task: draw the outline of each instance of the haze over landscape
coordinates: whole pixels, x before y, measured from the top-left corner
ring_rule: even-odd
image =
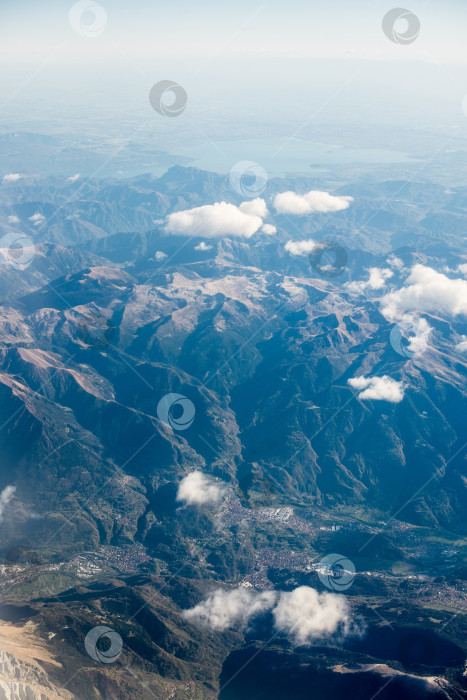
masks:
[[[347,697],[361,699],[466,698],[466,611],[467,139],[467,8],[462,1],[416,0],[405,10],[379,0],[245,3],[124,2],[4,0],[0,13],[4,67],[0,83],[0,698],[29,700],[143,698],[186,700],[293,700]]]

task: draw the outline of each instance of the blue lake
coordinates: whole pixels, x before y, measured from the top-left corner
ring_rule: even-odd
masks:
[[[408,164],[418,162],[406,153],[391,150],[350,148],[293,138],[269,138],[260,139],[208,142],[204,144],[181,149],[171,155],[192,159],[191,165],[200,169],[223,173],[229,173],[234,164],[240,161],[252,161],[262,166],[270,176],[276,176],[294,174],[312,174],[337,165],[353,165],[404,163]]]

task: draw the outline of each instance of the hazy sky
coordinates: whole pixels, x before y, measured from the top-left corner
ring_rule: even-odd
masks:
[[[79,36],[70,26],[68,14],[73,3],[64,0],[1,0],[0,21],[1,50],[16,61],[29,61],[44,58],[56,47],[64,43],[59,60],[91,62],[97,59],[111,60],[121,50],[131,59],[150,59],[170,56],[192,61],[194,57],[232,56],[244,55],[251,56],[340,57],[353,56],[393,60],[405,58],[431,61],[467,63],[465,40],[467,28],[467,3],[462,0],[410,0],[407,9],[419,16],[421,28],[420,37],[412,45],[400,47],[388,41],[382,32],[381,21],[386,12],[399,4],[380,0],[237,0],[230,2],[211,0],[171,0],[165,3],[153,0],[103,0],[100,4],[108,15],[104,31],[91,39]]]
[[[75,105],[102,113],[124,103],[126,113],[144,114],[149,109],[147,96],[151,85],[159,80],[170,79],[182,84],[189,94],[191,110],[205,124],[227,111],[240,126],[242,120],[303,122],[307,114],[317,109],[322,119],[367,119],[391,121],[393,111],[417,124],[426,119],[448,123],[463,119],[462,101],[467,91],[467,2],[463,0],[410,0],[407,8],[419,18],[420,34],[406,46],[389,40],[382,30],[382,19],[395,5],[385,0],[240,0],[229,2],[214,0],[171,0],[165,4],[157,0],[82,0],[69,15],[73,3],[66,0],[0,0],[0,47],[4,68],[0,77],[0,125],[4,116],[10,123],[15,110],[25,118],[55,101],[55,113],[76,112]],[[407,26],[402,19],[395,27],[402,32]]]

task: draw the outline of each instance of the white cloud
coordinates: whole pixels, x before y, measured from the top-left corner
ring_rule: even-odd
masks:
[[[268,224],[264,224],[261,230],[267,235],[273,235],[277,233],[277,229],[274,225]]]
[[[233,626],[240,626],[242,629],[246,627],[250,619],[272,608],[278,594],[271,591],[261,593],[242,587],[233,590],[227,591],[223,589],[219,589],[210,594],[207,599],[193,608],[183,612],[185,618],[208,626],[212,629],[223,630]]]
[[[155,256],[154,256],[156,261],[162,261],[168,257],[167,254],[162,251],[156,251]]]
[[[445,275],[436,271],[429,267],[417,263],[412,269],[405,285],[400,289],[389,293],[381,298],[382,310],[383,315],[390,320],[396,320],[403,317],[405,312],[413,311],[418,312],[432,312],[447,313],[453,315],[467,314],[467,280],[459,279],[451,279]]]
[[[345,596],[331,593],[319,593],[313,588],[302,586],[290,592],[281,592],[279,600],[273,611],[274,620],[276,629],[286,634],[298,645],[309,645],[316,639],[334,636],[338,633],[343,636],[354,632],[353,626],[351,622],[349,605]]]
[[[417,263],[412,267],[404,285],[400,289],[392,291],[381,297],[380,301],[382,314],[391,322],[396,322],[401,329],[409,340],[408,349],[417,354],[424,352],[428,348],[430,337],[433,330],[427,320],[421,317],[422,312],[441,313],[455,316],[467,313],[467,280],[461,279],[452,279],[446,275],[431,268]],[[467,272],[467,265],[460,264],[455,271],[445,267],[447,272]]]
[[[37,226],[41,224],[46,220],[45,216],[41,213],[39,212],[34,213],[29,219],[36,226]]]
[[[367,289],[376,290],[382,289],[386,285],[386,281],[391,278],[394,274],[392,270],[373,267],[369,269],[369,279],[366,281],[355,281],[346,283],[345,286],[352,292],[361,293]]]
[[[399,382],[386,375],[379,377],[367,377],[361,376],[348,379],[348,384],[352,387],[360,391],[358,398],[362,400],[384,400],[393,403],[398,403],[402,401],[404,397],[404,386],[403,382]]]
[[[387,262],[390,266],[398,270],[402,271],[404,268],[404,264],[402,260],[396,256],[392,255],[388,257]]]
[[[265,201],[261,198],[255,198],[255,199],[241,203],[238,208],[241,211],[252,216],[258,216],[264,219],[268,214],[267,206]]]
[[[428,347],[430,336],[433,330],[425,318],[417,318],[411,314],[407,314],[399,325],[404,329],[407,327],[407,320],[409,324],[408,329],[408,333],[413,333],[413,336],[408,338],[408,349],[416,354],[419,354],[425,351]]]
[[[14,182],[19,180],[22,179],[22,175],[18,173],[11,173],[9,174],[5,174],[3,177],[3,182]]]
[[[199,244],[194,247],[195,250],[204,251],[208,251],[212,249],[214,247],[211,245],[206,244],[203,240]]]
[[[2,490],[0,494],[0,523],[3,518],[3,514],[5,509],[11,501],[13,497],[16,490],[16,486],[9,485]]]
[[[261,228],[263,224],[262,218],[256,214],[251,214],[241,209],[242,205],[238,207],[228,202],[219,202],[212,205],[206,205],[192,209],[171,213],[167,219],[166,230],[170,233],[185,236],[195,235],[210,238],[229,236],[244,237],[249,238]],[[260,205],[256,204],[257,209],[260,210]]]
[[[276,592],[272,591],[260,592],[242,587],[229,591],[219,589],[209,595],[205,601],[184,612],[185,618],[217,630],[223,630],[234,626],[243,630],[254,617],[268,611],[272,611],[276,631],[286,633],[296,645],[308,645],[317,639],[335,636],[343,637],[361,633],[359,626],[352,621],[348,602],[344,596],[326,592],[320,593],[310,587],[302,586],[291,592]]]
[[[71,183],[73,183],[80,179],[80,174],[78,173],[74,175],[67,178],[66,182]]]
[[[335,212],[347,209],[354,198],[347,196],[335,196],[323,191],[311,191],[303,195],[299,195],[291,191],[287,191],[276,195],[273,202],[274,207],[279,214],[305,215],[312,213],[320,213]]]
[[[14,215],[10,215],[9,217],[8,215],[8,223],[12,224],[16,224],[20,222],[20,220],[18,216]]]
[[[207,503],[212,503],[221,500],[225,492],[225,487],[211,477],[206,475],[200,471],[192,471],[182,479],[179,485],[177,493],[177,500],[182,501],[190,505],[199,505]]]
[[[386,284],[386,281],[392,277],[393,277],[393,271],[389,269],[374,268],[370,268],[369,271],[370,273],[368,281],[366,282],[366,286],[371,289],[375,290],[383,288]]]
[[[467,352],[467,336],[463,335],[460,342],[456,344],[456,350],[463,352]]]
[[[315,247],[317,245],[316,242],[311,239],[296,241],[289,240],[285,245],[285,250],[292,255],[297,256],[305,256],[311,252]]]
[[[467,263],[462,263],[457,267],[457,271],[464,275],[467,275]]]

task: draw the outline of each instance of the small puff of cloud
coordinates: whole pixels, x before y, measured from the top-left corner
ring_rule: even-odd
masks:
[[[274,225],[270,224],[264,224],[261,230],[267,235],[273,235],[277,233],[277,229]]]
[[[402,317],[408,311],[447,313],[453,315],[467,314],[467,280],[459,279],[452,279],[443,274],[438,272],[431,268],[417,263],[412,268],[409,276],[406,281],[406,285],[400,289],[389,293],[381,298],[382,310],[383,315],[390,320],[396,320]]]
[[[409,332],[413,332],[413,336],[409,338],[408,349],[416,354],[423,353],[428,347],[430,337],[433,330],[425,318],[416,318],[411,314],[407,314],[401,325],[403,328],[407,320],[410,324],[410,328]]]
[[[266,206],[263,200],[257,199],[252,202],[245,202],[238,207],[233,204],[225,202],[218,202],[211,205],[206,205],[188,210],[179,211],[171,214],[167,217],[166,231],[175,235],[188,236],[196,235],[207,238],[230,236],[250,238],[263,226],[263,217],[254,212],[267,212]]]
[[[45,221],[45,217],[42,213],[38,212],[34,213],[29,219],[35,226],[37,226],[41,224]]]
[[[243,628],[247,626],[250,619],[272,608],[276,599],[276,594],[271,591],[259,593],[240,586],[236,590],[227,591],[219,589],[210,594],[207,599],[189,610],[184,611],[184,617],[189,620],[195,621],[216,630],[224,630],[235,625],[239,625]]]
[[[212,249],[214,247],[211,245],[206,244],[203,240],[199,244],[194,247],[195,250],[200,251],[208,251]]]
[[[242,212],[247,214],[251,216],[258,216],[264,219],[268,214],[267,206],[265,201],[261,198],[255,198],[255,199],[241,203],[238,208]]]
[[[391,267],[400,271],[404,270],[404,264],[402,260],[393,254],[388,257],[387,262],[390,266]]]
[[[305,586],[301,586],[290,592],[281,592],[279,600],[273,611],[274,620],[276,629],[288,635],[297,646],[310,645],[316,639],[335,635],[340,627],[344,637],[351,629],[349,606],[346,597],[330,593],[319,593],[315,589]]]
[[[177,493],[177,500],[185,503],[189,505],[200,505],[208,503],[215,503],[222,499],[225,491],[225,488],[212,478],[199,471],[192,471],[182,479],[179,485]]]
[[[67,178],[66,182],[71,183],[73,183],[80,179],[80,174],[78,173],[74,175]]]
[[[373,267],[369,269],[369,279],[365,281],[356,281],[350,282],[345,285],[348,290],[355,293],[361,293],[367,289],[376,290],[382,289],[386,285],[386,281],[391,278],[394,274],[392,270]]]
[[[156,251],[155,256],[155,260],[160,262],[162,261],[168,257],[167,254],[162,251]]]
[[[295,192],[287,191],[276,195],[273,202],[274,207],[277,213],[282,214],[288,214],[301,216],[313,213],[320,213],[335,212],[347,209],[353,201],[353,197],[347,196],[335,196],[323,191],[311,191],[303,195],[296,194]]]
[[[3,182],[14,182],[20,180],[22,177],[22,175],[18,173],[11,173],[9,174],[5,174],[3,177]]]
[[[361,376],[348,379],[348,384],[352,387],[360,391],[358,398],[362,400],[384,400],[393,403],[398,403],[402,401],[404,397],[404,386],[403,382],[399,382],[386,375],[379,377],[367,377]]]
[[[2,490],[0,494],[0,522],[2,521],[5,508],[6,508],[12,499],[16,490],[16,487],[12,485],[8,485]]]
[[[8,223],[12,224],[16,224],[20,222],[20,220],[18,216],[14,215],[9,215],[8,218]]]
[[[209,595],[207,599],[191,609],[184,611],[184,618],[208,626],[212,629],[223,630],[233,626],[245,629],[252,618],[268,611],[272,612],[276,630],[289,636],[296,645],[307,645],[318,639],[336,635],[343,636],[361,634],[362,629],[351,620],[349,605],[345,597],[326,592],[320,593],[308,586],[301,586],[290,592],[276,592],[272,591],[260,592],[241,587],[228,591],[219,589]]]
[[[317,245],[316,242],[311,239],[301,240],[297,241],[289,240],[285,245],[285,250],[294,256],[305,256],[309,254],[315,247]]]
[[[467,352],[467,336],[463,335],[461,337],[461,341],[455,345],[456,349],[457,350],[461,352]]]

